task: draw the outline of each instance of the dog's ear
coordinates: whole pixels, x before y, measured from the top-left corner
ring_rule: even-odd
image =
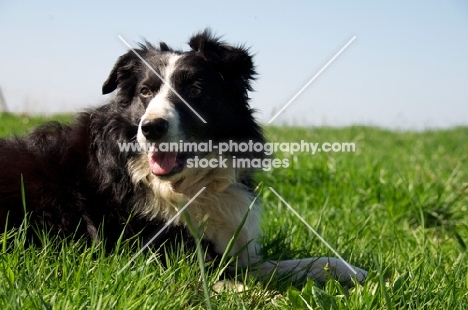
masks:
[[[249,90],[251,90],[250,81],[254,79],[256,75],[252,57],[249,52],[249,49],[242,46],[237,47],[226,44],[212,34],[210,30],[204,30],[203,32],[195,35],[189,40],[189,45],[193,51],[206,60],[215,64],[220,70],[223,76],[226,76],[234,78],[239,77],[244,81],[244,86]]]
[[[102,94],[108,94],[114,91],[123,81],[127,79],[131,73],[133,68],[136,64],[136,56],[131,50],[125,54],[119,57],[112,70],[109,76],[102,86]]]

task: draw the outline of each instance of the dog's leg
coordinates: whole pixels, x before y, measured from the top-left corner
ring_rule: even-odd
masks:
[[[367,271],[354,266],[349,265],[340,259],[331,257],[322,257],[320,258],[310,258],[293,260],[273,261],[267,261],[260,264],[257,268],[260,277],[268,276],[275,272],[281,275],[290,275],[292,280],[301,280],[306,277],[324,283],[329,275],[345,285],[352,286],[354,278],[357,282],[362,282],[367,275]]]
[[[99,239],[101,239],[99,235],[98,236],[98,231],[95,225],[91,219],[87,214],[83,214],[82,217],[82,218],[86,224],[86,227],[88,235],[93,242],[98,243],[102,240]]]
[[[327,257],[277,261],[264,261],[260,255],[260,248],[257,241],[260,234],[258,205],[255,205],[250,212],[229,254],[233,255],[237,254],[238,259],[236,266],[242,268],[248,268],[260,277],[267,277],[275,272],[281,275],[289,275],[293,281],[309,278],[321,282],[325,282],[328,275],[348,285],[353,285],[352,279],[362,282],[367,275],[366,271],[356,267],[348,265],[340,259]],[[194,205],[190,212],[210,215],[205,233],[205,237],[214,243],[218,253],[223,253],[226,249],[229,242],[242,221],[253,199],[251,195],[245,193],[243,187],[229,186],[218,198],[219,206],[206,204],[199,206]],[[206,205],[210,206],[210,209],[203,209]],[[196,218],[196,214],[191,215]],[[238,252],[243,249],[242,253]]]

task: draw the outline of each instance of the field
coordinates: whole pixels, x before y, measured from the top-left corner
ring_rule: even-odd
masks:
[[[281,259],[334,255],[278,198],[269,188],[273,188],[347,261],[371,272],[364,284],[348,290],[332,279],[324,285],[313,283],[298,284],[276,278],[262,283],[246,275],[239,279],[248,287],[243,293],[227,289],[219,292],[212,289],[217,280],[216,271],[207,273],[208,291],[204,290],[197,254],[175,249],[167,253],[169,265],[166,269],[153,254],[140,255],[130,267],[119,273],[136,252],[131,241],[122,243],[115,253],[105,253],[100,246],[86,246],[84,242],[58,241],[52,236],[42,235],[44,247],[24,247],[24,226],[0,234],[0,309],[207,309],[323,309],[465,309],[468,304],[468,259],[467,255],[468,229],[468,128],[414,132],[398,132],[369,127],[323,128],[284,128],[270,127],[266,129],[269,141],[286,142],[355,142],[356,152],[322,152],[314,154],[278,152],[275,157],[289,160],[289,168],[280,168],[258,175],[258,194],[262,201],[264,218],[262,225],[265,234],[262,243],[268,257]],[[0,118],[0,133],[2,137],[23,133],[29,128],[40,123],[46,119],[2,114]],[[69,120],[69,116],[61,116],[59,120]]]

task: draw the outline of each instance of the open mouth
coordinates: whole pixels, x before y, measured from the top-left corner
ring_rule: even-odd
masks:
[[[184,165],[188,157],[188,153],[168,152],[156,151],[148,154],[149,159],[149,167],[153,174],[157,176],[164,177],[168,177],[180,172],[184,169]]]

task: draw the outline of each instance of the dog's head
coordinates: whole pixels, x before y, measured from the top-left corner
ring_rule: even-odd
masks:
[[[186,142],[200,143],[211,140],[215,144],[231,140],[239,142],[249,140],[263,142],[261,130],[253,116],[253,112],[249,105],[248,91],[252,90],[251,83],[256,75],[251,55],[245,47],[228,45],[212,35],[208,30],[191,37],[189,43],[191,50],[183,52],[172,49],[162,42],[158,48],[148,43],[141,44],[139,48],[128,52],[119,58],[103,87],[104,95],[118,89],[114,104],[119,105],[138,126],[137,140],[140,145],[153,145],[157,147],[162,144]],[[153,175],[167,179],[177,175],[186,168],[188,158],[208,156],[208,152],[156,152],[148,150],[148,164]],[[249,154],[243,157],[253,157]]]

